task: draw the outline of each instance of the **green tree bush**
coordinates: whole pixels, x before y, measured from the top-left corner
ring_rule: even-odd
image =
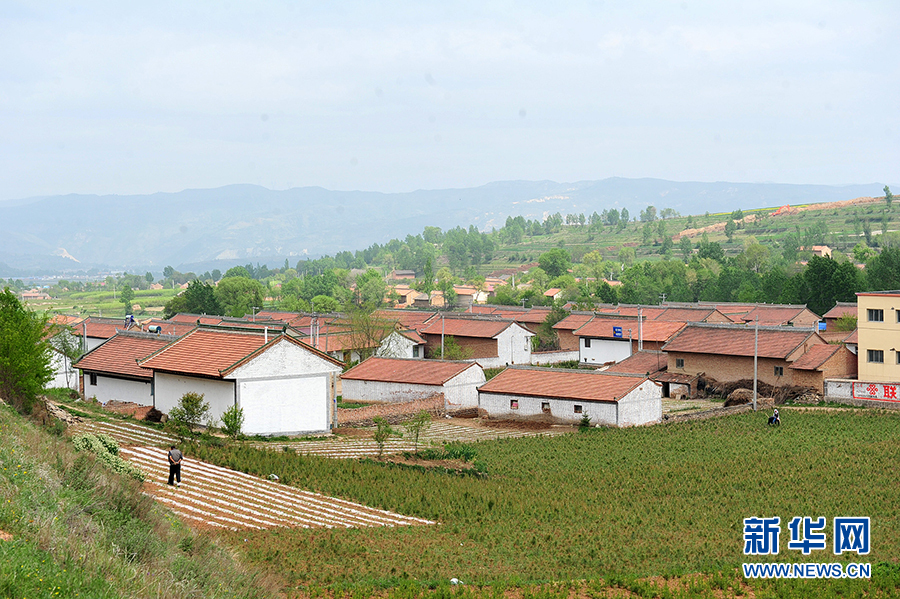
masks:
[[[404,422],[403,425],[414,441],[414,451],[417,455],[419,450],[417,448],[420,436],[424,432],[430,427],[432,421],[432,417],[430,413],[424,410],[422,410],[410,419]]]
[[[15,295],[6,287],[0,297],[0,395],[23,413],[30,413],[36,398],[53,377],[51,365],[51,348],[46,336],[48,318],[44,315],[40,315],[24,307]]]
[[[377,417],[373,419],[376,425],[376,430],[373,437],[378,447],[378,453],[377,457],[381,459],[383,452],[385,442],[391,437],[402,437],[402,433],[395,430],[392,427],[383,417]]]
[[[197,428],[206,421],[209,426],[215,423],[209,420],[210,405],[204,399],[204,394],[189,392],[183,395],[176,406],[170,410],[167,425],[168,429],[182,440],[187,437],[196,438]]]
[[[227,410],[221,415],[222,428],[222,432],[233,439],[237,439],[242,433],[242,429],[245,416],[241,407],[234,405]]]

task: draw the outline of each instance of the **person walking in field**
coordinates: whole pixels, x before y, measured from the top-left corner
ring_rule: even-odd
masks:
[[[177,486],[180,486],[181,476],[181,463],[183,459],[183,455],[181,451],[177,449],[175,445],[172,445],[168,453],[169,470],[168,485],[174,485],[177,480]]]

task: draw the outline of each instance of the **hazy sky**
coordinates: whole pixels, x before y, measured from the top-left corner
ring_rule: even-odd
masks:
[[[0,200],[63,193],[145,193],[253,182],[274,189],[314,185],[343,190],[407,191],[422,188],[464,187],[511,179],[571,181],[619,176],[681,180],[843,184],[900,181],[900,1],[621,2],[239,2],[1,1],[0,13]]]

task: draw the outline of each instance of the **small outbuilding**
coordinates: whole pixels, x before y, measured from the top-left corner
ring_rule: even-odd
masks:
[[[484,372],[477,363],[471,362],[391,358],[373,356],[341,375],[343,401],[378,402],[404,402],[430,397],[441,392],[445,396],[445,409],[475,408],[478,404],[478,387],[486,382]]]
[[[576,370],[568,370],[517,366],[506,369],[479,388],[479,413],[490,418],[549,421],[576,424],[587,416],[592,424],[601,424],[621,427],[640,425],[657,422],[662,418],[662,401],[661,386],[642,375]]]

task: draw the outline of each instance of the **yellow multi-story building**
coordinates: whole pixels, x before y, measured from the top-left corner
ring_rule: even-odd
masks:
[[[858,304],[858,379],[861,383],[890,383],[894,385],[873,385],[877,390],[878,399],[896,400],[900,398],[894,395],[900,388],[900,291],[857,292]]]

